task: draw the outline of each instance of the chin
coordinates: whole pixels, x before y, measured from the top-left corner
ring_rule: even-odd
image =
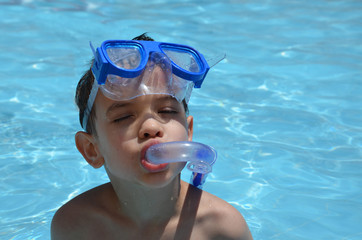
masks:
[[[181,172],[185,165],[185,163],[180,163],[176,164],[172,164],[172,165],[176,165],[178,166],[173,166],[166,170],[161,172],[147,174],[145,181],[143,181],[143,185],[152,188],[162,188],[166,187],[171,184],[179,184]],[[179,174],[174,174],[177,172]]]

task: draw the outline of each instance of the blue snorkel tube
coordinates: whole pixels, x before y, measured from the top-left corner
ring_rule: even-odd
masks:
[[[152,163],[157,164],[177,162],[188,162],[187,167],[192,173],[190,181],[191,184],[201,189],[206,179],[208,174],[212,171],[212,167],[216,160],[217,154],[215,150],[211,147],[202,143],[186,141],[180,141],[178,142],[168,142],[155,145],[151,146],[146,152],[146,159]]]

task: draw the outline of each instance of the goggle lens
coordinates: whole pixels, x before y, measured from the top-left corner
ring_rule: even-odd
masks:
[[[140,65],[141,59],[141,53],[138,47],[134,46],[124,45],[119,45],[117,46],[110,46],[106,48],[106,50],[109,60],[116,66],[123,69],[130,70],[135,69]]]
[[[196,73],[200,72],[200,67],[198,63],[199,62],[196,57],[192,52],[183,50],[181,49],[172,49],[165,47],[161,47],[161,48],[166,55],[178,66],[183,69],[190,72]]]

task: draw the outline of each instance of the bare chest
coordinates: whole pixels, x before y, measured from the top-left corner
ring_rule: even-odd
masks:
[[[169,222],[162,224],[158,224],[145,226],[141,227],[133,224],[127,223],[120,223],[116,224],[114,221],[110,222],[103,222],[102,224],[98,224],[87,230],[84,230],[88,232],[88,239],[103,239],[107,240],[120,239],[130,239],[134,240],[141,239],[153,240],[186,239],[192,239],[199,240],[208,239],[207,233],[205,231],[201,226],[193,221],[189,221],[187,220],[181,223],[177,220],[170,220]]]

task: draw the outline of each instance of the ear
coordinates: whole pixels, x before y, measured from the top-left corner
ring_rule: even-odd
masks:
[[[189,116],[187,117],[188,133],[188,141],[192,141],[193,133],[193,116]]]
[[[87,133],[82,131],[78,131],[75,136],[75,140],[76,146],[78,150],[82,155],[87,162],[93,167],[96,168],[100,168],[104,163],[104,159],[103,157],[100,153],[98,148],[97,143],[93,135]]]

